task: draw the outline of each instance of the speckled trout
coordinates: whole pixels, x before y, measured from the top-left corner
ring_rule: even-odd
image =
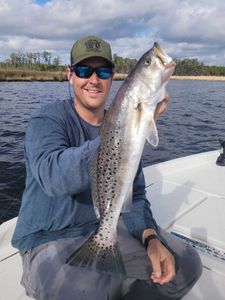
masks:
[[[175,68],[175,62],[160,47],[158,43],[154,43],[153,47],[142,56],[133,70],[122,84],[115,97],[105,118],[101,131],[101,140],[99,149],[91,169],[92,187],[92,196],[96,214],[100,220],[97,232],[92,236],[77,250],[68,258],[67,263],[78,266],[91,268],[104,273],[117,276],[125,276],[125,270],[117,243],[117,225],[120,214],[128,209],[132,204],[132,192],[134,179],[139,165],[145,142],[147,141],[155,147],[158,143],[158,134],[154,119],[154,114],[157,104],[164,99],[166,93],[165,88]]]

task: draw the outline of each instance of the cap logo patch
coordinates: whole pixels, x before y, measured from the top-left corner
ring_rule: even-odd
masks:
[[[88,40],[85,44],[87,52],[88,51],[96,51],[96,52],[100,51],[100,49],[101,43],[99,41],[92,39],[90,40]]]

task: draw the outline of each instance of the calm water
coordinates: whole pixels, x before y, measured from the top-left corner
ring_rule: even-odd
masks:
[[[174,158],[201,152],[220,148],[218,138],[225,139],[225,82],[189,81],[170,81],[168,88],[171,98],[167,113],[162,116],[157,123],[160,141],[159,146],[155,149],[146,144],[143,155],[143,162],[144,166]],[[43,105],[53,101],[68,98],[68,83],[48,82],[10,83],[4,82],[0,82],[0,117],[1,121],[0,134],[0,223],[17,215],[19,210],[21,195],[24,187],[25,167],[24,169],[23,148],[24,138],[27,122],[33,112]],[[109,103],[113,97],[121,83],[121,82],[113,82]]]

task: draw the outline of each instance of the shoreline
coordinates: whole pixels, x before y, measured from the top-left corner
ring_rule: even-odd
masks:
[[[177,76],[175,75],[170,77],[172,78],[170,79],[175,80],[194,80],[211,81],[225,81],[225,76]]]
[[[37,71],[33,70],[15,69],[10,69],[6,70],[0,68],[0,82],[22,82],[43,81],[57,81],[61,82],[68,81],[66,74],[66,72],[62,71]],[[127,76],[127,74],[117,73],[114,74],[113,80],[117,81],[124,80]]]
[[[0,82],[22,81],[61,81],[59,82],[67,81],[66,73],[63,71],[37,71],[33,70],[17,69],[4,69],[0,68]],[[192,80],[213,81],[225,81],[225,76],[181,76],[173,75],[172,77],[171,75],[171,80]],[[115,73],[113,80],[117,81],[124,80],[127,76],[127,74],[121,73]]]

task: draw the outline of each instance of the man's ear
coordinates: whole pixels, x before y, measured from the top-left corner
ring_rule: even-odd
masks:
[[[113,81],[116,71],[115,73],[114,69],[111,77],[112,82]]]
[[[72,74],[71,69],[68,67],[66,70],[66,72],[67,78],[71,85],[73,85]]]

